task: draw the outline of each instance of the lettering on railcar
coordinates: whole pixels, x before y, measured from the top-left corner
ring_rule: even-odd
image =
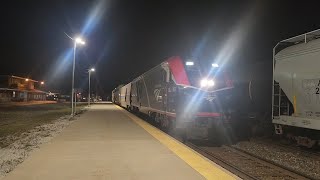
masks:
[[[320,112],[315,112],[315,116],[318,117],[320,117]]]
[[[158,89],[155,89],[154,91],[154,95],[157,102],[160,102],[162,100],[162,96],[160,96],[160,91],[162,90]]]
[[[312,117],[313,116],[313,112],[311,111],[306,111],[305,114],[306,112],[306,117]]]
[[[320,79],[305,79],[301,81],[303,82],[302,83],[303,93],[305,104],[320,104]]]
[[[311,122],[308,120],[302,120],[302,122],[301,120],[302,124],[306,126],[311,125]]]

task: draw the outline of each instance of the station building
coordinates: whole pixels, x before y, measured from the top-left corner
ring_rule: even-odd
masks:
[[[47,93],[37,88],[40,88],[43,84],[44,83],[38,81],[27,78],[17,76],[9,75],[0,75],[0,102],[21,101],[45,101]]]

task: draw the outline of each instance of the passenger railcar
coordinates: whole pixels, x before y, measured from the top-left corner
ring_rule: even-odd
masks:
[[[131,107],[131,89],[132,83],[129,83],[121,87],[120,88],[120,101],[119,99],[120,103],[120,107],[121,106],[128,109],[128,111]]]
[[[120,105],[121,101],[120,97],[121,98],[120,90],[123,85],[120,85],[112,91],[112,102],[118,105]]]

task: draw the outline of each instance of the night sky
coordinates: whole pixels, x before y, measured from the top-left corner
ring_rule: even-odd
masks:
[[[0,34],[1,38],[0,75],[17,75],[45,81],[48,90],[64,93],[69,93],[71,89],[72,52],[73,42],[67,36],[83,35],[87,45],[77,48],[76,77],[76,87],[82,88],[86,91],[88,76],[86,72],[89,67],[96,67],[96,72],[92,75],[94,90],[98,90],[100,95],[107,95],[119,84],[126,83],[171,56],[177,55],[197,58],[201,61],[208,62],[219,59],[234,63],[239,63],[243,65],[257,63],[272,63],[272,48],[278,41],[319,28],[319,22],[320,12],[316,3],[304,1],[300,4],[289,1],[249,1],[203,1],[199,0],[191,1],[150,1],[131,0],[125,1],[120,0],[104,1],[83,0],[65,1],[58,0],[50,1],[12,1],[2,2],[0,9],[1,27]]]

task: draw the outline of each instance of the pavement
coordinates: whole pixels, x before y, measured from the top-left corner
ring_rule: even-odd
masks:
[[[59,135],[50,142],[41,146],[38,150],[34,151],[23,163],[18,166],[3,179],[8,180],[14,180],[18,179],[29,180],[46,179],[50,180],[63,179],[73,180],[90,179],[119,179],[123,180],[128,179],[175,179],[192,180],[205,179],[204,174],[200,172],[204,167],[197,170],[192,164],[185,161],[182,156],[177,155],[180,151],[178,147],[173,147],[179,152],[175,152],[148,132],[151,128],[157,134],[165,134],[160,131],[156,130],[145,123],[143,127],[129,116],[121,109],[112,104],[95,104],[85,113],[76,120]],[[228,175],[221,176],[230,179],[235,179]],[[169,143],[172,147],[175,143],[168,140]],[[196,166],[200,164],[193,158]],[[187,154],[187,157],[193,157],[194,155]],[[219,173],[224,171],[218,168]],[[218,179],[226,179],[224,178],[215,178]]]

